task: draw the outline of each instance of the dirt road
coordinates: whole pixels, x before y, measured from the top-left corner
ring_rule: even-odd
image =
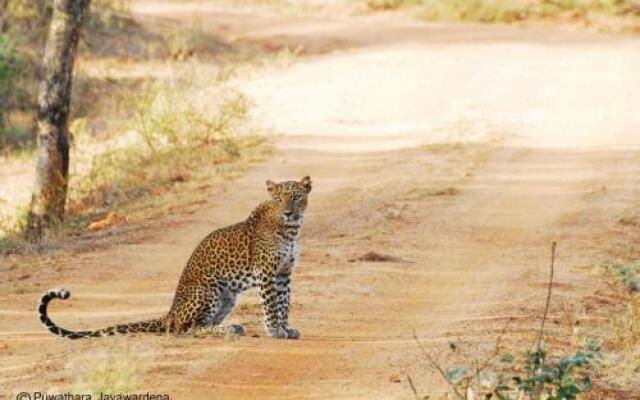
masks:
[[[274,131],[275,156],[237,180],[212,191],[210,205],[194,214],[179,215],[165,230],[134,243],[56,259],[51,271],[10,269],[0,297],[0,349],[3,353],[0,386],[14,392],[35,389],[57,391],[83,387],[82,370],[123,358],[141,376],[126,388],[170,394],[175,399],[303,398],[308,399],[405,399],[413,396],[405,376],[411,376],[421,394],[441,395],[447,390],[422,359],[412,338],[413,329],[434,354],[440,357],[450,340],[467,340],[480,355],[510,319],[506,344],[527,347],[543,305],[550,241],[559,240],[558,275],[554,294],[553,321],[546,334],[550,343],[571,341],[574,327],[562,325],[562,308],[595,290],[598,282],[582,268],[602,261],[609,243],[598,234],[638,199],[640,116],[636,111],[640,93],[640,40],[581,32],[500,27],[431,25],[397,20],[381,23],[380,16],[345,19],[293,18],[200,10],[199,17],[212,21],[211,29],[240,43],[301,45],[305,54],[290,67],[237,83],[254,100],[256,124]],[[294,277],[291,324],[303,333],[300,341],[280,341],[263,338],[255,293],[245,297],[231,320],[247,324],[249,336],[235,340],[219,338],[124,337],[76,342],[60,340],[42,330],[33,306],[44,289],[63,285],[72,291],[72,300],[51,305],[51,316],[63,326],[81,329],[157,315],[167,310],[181,269],[194,246],[208,232],[246,217],[255,204],[266,197],[265,179],[294,179],[309,174],[315,183],[304,229],[301,263]],[[400,258],[390,263],[359,259],[370,250]],[[581,312],[582,330],[606,321]],[[188,21],[194,7],[184,14],[172,8],[171,18]]]

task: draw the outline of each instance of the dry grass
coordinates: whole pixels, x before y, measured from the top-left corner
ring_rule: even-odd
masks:
[[[106,139],[95,127],[90,127],[90,117],[73,120],[70,127],[73,138],[72,160],[66,220],[62,227],[62,236],[76,235],[87,229],[98,230],[127,221],[144,219],[181,206],[205,201],[211,187],[220,182],[235,177],[249,164],[262,159],[269,153],[260,136],[252,135],[248,128],[247,112],[250,105],[244,95],[216,77],[205,74],[196,75],[195,70],[180,68],[170,80],[148,82],[139,86],[136,92],[130,93],[126,102],[132,106],[123,122],[118,122],[117,127],[127,129],[122,133],[109,135]],[[29,248],[20,238],[25,223],[26,209],[14,215],[0,219],[0,228],[9,234],[0,243],[0,250],[4,252],[21,251]]]
[[[124,352],[117,352],[117,355],[107,353],[99,354],[92,354],[91,359],[83,359],[79,360],[75,368],[80,367],[79,371],[75,376],[77,377],[72,389],[72,392],[80,394],[90,394],[94,397],[99,398],[101,393],[108,394],[123,394],[132,393],[141,389],[141,383],[140,376],[142,369],[142,363],[128,351]]]
[[[233,52],[212,63],[197,61],[167,63],[166,76],[141,78],[134,81],[113,77],[113,69],[124,66],[99,63],[79,70],[74,91],[74,119],[69,123],[72,140],[70,182],[67,219],[63,227],[63,235],[76,235],[86,229],[97,230],[128,221],[159,215],[184,205],[206,201],[210,188],[221,182],[234,178],[249,164],[264,159],[270,151],[261,137],[250,132],[247,115],[251,105],[245,96],[229,83],[231,78],[249,76],[259,70],[289,65],[297,59],[298,51],[287,48],[265,56],[248,52]],[[21,240],[21,233],[25,225],[28,206],[24,205],[11,211],[0,214],[0,247],[0,254],[33,248]],[[19,151],[14,148],[9,156],[32,158],[33,152]]]
[[[372,10],[391,10],[403,7],[422,4],[422,0],[367,0],[367,7]]]
[[[605,358],[603,365],[603,369],[607,380],[622,387],[640,387],[640,296],[636,295],[630,298],[628,302],[617,307],[611,313],[609,332],[607,339],[608,345],[610,349]]]
[[[422,16],[427,20],[448,21],[487,22],[510,22],[530,17],[530,13],[529,6],[531,2],[524,0],[454,0],[448,1],[436,0],[428,1],[422,1],[424,8]]]
[[[433,21],[498,23],[509,23],[518,21],[539,20],[555,20],[565,22],[576,23],[586,26],[592,26],[602,30],[611,31],[623,31],[640,32],[640,6],[636,0],[559,0],[555,1],[539,0],[367,0],[366,4],[370,10],[391,10],[411,7],[424,19]]]
[[[626,257],[621,257],[614,261],[605,264],[604,268],[600,268],[607,282],[606,292],[599,295],[596,301],[591,300],[581,306],[582,313],[586,313],[589,309],[591,314],[599,317],[609,322],[596,325],[587,325],[577,329],[574,333],[574,341],[581,342],[597,342],[602,351],[602,359],[599,365],[598,372],[600,382],[597,393],[606,393],[607,397],[613,393],[635,393],[640,386],[640,296],[633,286],[629,286],[630,277],[634,277],[638,266],[634,261]],[[578,327],[577,321],[585,317],[574,320],[566,321],[574,327]],[[620,250],[620,254],[626,254],[626,250]],[[594,398],[603,398],[596,394]]]
[[[82,153],[92,146],[92,138],[79,127],[74,134],[78,142],[74,152],[77,168],[70,181],[69,211],[72,216],[88,212],[98,213],[123,207],[133,200],[159,194],[189,181],[206,179],[214,175],[225,175],[225,165],[240,159],[244,148],[256,146],[260,140],[239,134],[246,119],[248,103],[241,93],[222,87],[215,82],[196,81],[188,76],[166,82],[158,82],[150,84],[136,96],[135,114],[130,122],[130,130],[106,151],[96,150],[96,154],[84,158]],[[209,93],[203,93],[198,87],[208,88]]]
[[[229,84],[230,78],[253,74],[256,70],[290,64],[297,58],[298,51],[287,49],[267,55],[247,49],[226,47],[225,43],[211,37],[197,24],[188,28],[160,26],[161,34],[149,32],[127,19],[126,4],[115,0],[104,0],[93,5],[95,9],[100,9],[100,20],[89,21],[82,55],[96,62],[80,64],[75,76],[70,129],[72,141],[70,181],[66,219],[59,233],[64,237],[78,235],[88,229],[95,231],[119,224],[164,214],[182,206],[203,203],[215,185],[237,176],[247,165],[265,158],[270,153],[262,138],[249,130],[247,115],[251,105],[243,94]],[[21,240],[27,204],[0,215],[0,253],[19,252],[34,249]],[[27,138],[27,146],[11,146],[8,158],[22,157],[32,158],[33,143]],[[16,143],[30,135],[23,129]],[[136,30],[135,35],[129,35],[129,29]],[[24,125],[33,124],[29,118]]]
[[[640,294],[638,294],[638,267],[637,263],[616,261],[609,266],[609,270],[613,269],[620,280],[621,297],[627,299],[623,303],[612,306],[609,312],[609,325],[605,335],[608,351],[606,355],[603,367],[604,374],[610,383],[623,387],[640,387]]]

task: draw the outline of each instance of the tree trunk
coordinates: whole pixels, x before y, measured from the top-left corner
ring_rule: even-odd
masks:
[[[8,1],[10,0],[0,0],[0,34],[5,33],[8,28]]]
[[[27,238],[36,241],[41,239],[44,231],[63,219],[68,185],[69,152],[68,122],[72,82],[72,74],[81,27],[91,0],[55,0],[53,13],[43,60],[43,81],[40,89],[36,129],[37,142],[36,177],[28,218],[26,233]]]

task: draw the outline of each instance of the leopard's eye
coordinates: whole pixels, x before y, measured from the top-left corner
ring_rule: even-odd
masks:
[[[294,200],[300,200],[304,197],[300,194],[296,194],[293,196]]]

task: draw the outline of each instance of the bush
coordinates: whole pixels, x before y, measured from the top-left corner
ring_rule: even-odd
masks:
[[[368,0],[367,5],[370,9],[375,10],[389,10],[396,9],[402,7],[408,6],[415,5],[422,3],[422,0]]]
[[[122,144],[89,157],[88,173],[71,174],[68,211],[71,216],[78,216],[110,212],[120,208],[122,212],[130,213],[133,200],[156,197],[176,186],[192,180],[205,180],[215,175],[222,175],[230,163],[243,157],[242,150],[258,145],[256,139],[238,134],[246,121],[248,102],[241,93],[220,87],[216,82],[193,81],[193,74],[167,82],[154,82],[143,86],[134,100],[136,104],[128,133],[122,137]],[[76,140],[81,142],[92,135],[82,132],[87,129],[82,120],[71,123],[71,129]],[[78,148],[88,148],[88,143],[78,143]],[[80,163],[82,155],[78,154],[76,164]]]
[[[413,334],[419,347],[431,367],[437,370],[453,391],[454,397],[460,400],[466,400],[476,398],[507,400],[575,400],[580,395],[589,392],[592,386],[588,370],[599,363],[601,356],[598,346],[583,349],[572,354],[556,357],[549,356],[544,348],[540,347],[536,350],[530,351],[523,357],[515,357],[510,353],[503,353],[499,337],[495,349],[490,355],[483,359],[474,359],[468,356],[463,357],[471,362],[467,365],[446,368],[440,365]],[[453,352],[460,352],[461,345],[452,343],[450,347]],[[419,395],[415,389],[414,394]]]
[[[24,138],[6,137],[25,135],[17,129],[8,129],[7,113],[14,110],[33,111],[40,80],[39,72],[52,12],[52,2],[43,0],[9,0],[0,7],[0,18],[2,27],[0,33],[0,145],[16,141],[24,141]],[[119,33],[122,29],[122,15],[127,15],[124,0],[97,0],[92,2],[90,15],[84,29],[87,33],[79,43],[99,43],[103,46],[108,33]]]
[[[386,10],[419,5],[423,11],[423,17],[428,20],[447,21],[485,22],[511,22],[520,20],[564,16],[583,21],[591,21],[590,17],[598,14],[613,16],[640,15],[640,8],[637,0],[496,0],[366,0],[367,6],[373,10]]]
[[[529,11],[527,3],[521,0],[431,0],[424,0],[425,10],[424,17],[429,20],[461,21],[484,22],[510,22],[524,18]]]
[[[12,42],[9,39],[7,35],[0,35],[0,134],[3,133],[6,127],[6,112],[14,105],[13,103],[20,91],[15,84],[15,79],[18,74],[20,66],[20,62]]]
[[[525,374],[502,373],[499,377],[497,384],[492,389],[497,398],[506,400],[519,399],[575,400],[580,394],[587,393],[591,388],[591,381],[586,372],[600,356],[599,351],[579,351],[572,355],[564,356],[546,363],[547,353],[542,349],[529,353],[524,363],[525,367]],[[512,361],[512,356],[506,359],[502,361],[509,365]]]

